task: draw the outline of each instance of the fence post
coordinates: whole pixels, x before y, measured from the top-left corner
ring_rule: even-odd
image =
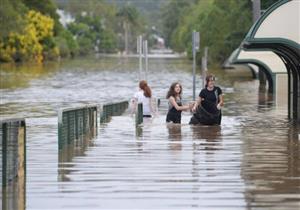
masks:
[[[2,168],[2,178],[1,176],[2,187],[8,186],[9,182],[13,182],[18,180],[18,184],[25,184],[26,170],[26,126],[25,119],[12,119],[8,120],[0,121],[1,126],[1,130],[0,141],[2,152],[1,162]]]
[[[141,125],[139,124],[143,123],[143,108],[142,103],[139,103],[137,107],[135,118],[136,118],[136,126]]]

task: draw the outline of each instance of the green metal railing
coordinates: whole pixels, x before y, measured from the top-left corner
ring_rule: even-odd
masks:
[[[101,111],[100,116],[100,123],[105,123],[109,122],[112,116],[119,116],[123,114],[128,107],[128,101],[121,101],[123,102],[114,103],[104,104]]]
[[[143,123],[143,107],[142,103],[139,103],[136,110],[135,118],[136,126],[137,126]]]
[[[26,128],[25,119],[12,119],[8,120],[0,121],[0,137],[1,153],[0,152],[1,162],[0,160],[1,167],[0,168],[2,176],[1,183],[2,187],[6,187],[12,182],[17,180],[19,184],[25,184],[26,170]]]
[[[80,107],[60,110],[58,118],[58,140],[59,150],[61,150],[65,145],[76,144],[80,143],[82,139],[91,138],[95,137],[97,134],[97,106],[83,106],[85,107]]]
[[[158,99],[156,99],[156,103],[157,107],[159,107],[161,103],[161,101],[158,97]]]

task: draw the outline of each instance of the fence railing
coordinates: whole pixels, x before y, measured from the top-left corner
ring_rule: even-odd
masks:
[[[142,103],[139,103],[137,106],[135,117],[135,120],[136,126],[141,125],[139,124],[143,123],[143,107]]]
[[[15,181],[22,185],[22,183],[25,184],[26,170],[26,128],[25,119],[11,119],[9,120],[0,121],[0,141],[1,151],[0,150],[1,162],[0,160],[1,167],[0,168],[2,176],[1,183],[2,187],[6,187],[11,183]]]
[[[123,114],[128,107],[129,104],[128,101],[121,101],[123,102],[112,103],[104,104],[101,111],[100,116],[100,123],[105,123],[109,122],[112,116],[118,116]]]
[[[97,106],[83,106],[85,107],[80,107],[60,110],[58,117],[58,140],[59,150],[61,150],[65,145],[76,144],[80,143],[83,139],[92,138],[97,135],[97,113],[98,111]]]

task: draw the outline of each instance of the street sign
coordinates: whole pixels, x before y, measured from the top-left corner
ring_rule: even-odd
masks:
[[[192,35],[193,39],[193,49],[194,51],[198,51],[200,48],[200,33],[195,31],[193,31],[193,37]]]

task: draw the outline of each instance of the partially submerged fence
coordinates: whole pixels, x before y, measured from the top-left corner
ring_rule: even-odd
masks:
[[[97,134],[97,106],[86,106],[82,107],[64,109],[59,111],[58,120],[58,143],[60,151],[65,145],[80,143],[83,140],[95,137]]]
[[[143,107],[142,103],[139,103],[136,110],[135,119],[136,126],[141,125],[139,124],[143,123]]]
[[[123,102],[112,103],[104,104],[101,111],[100,116],[100,123],[104,123],[109,122],[112,116],[118,116],[123,114],[128,107],[129,104],[128,101],[121,101]]]
[[[6,187],[12,182],[17,180],[20,185],[25,184],[26,170],[26,128],[25,119],[13,119],[9,120],[0,121],[0,144],[2,148],[0,152],[1,160],[0,162],[1,166],[0,168],[2,176],[1,183],[2,187]]]

